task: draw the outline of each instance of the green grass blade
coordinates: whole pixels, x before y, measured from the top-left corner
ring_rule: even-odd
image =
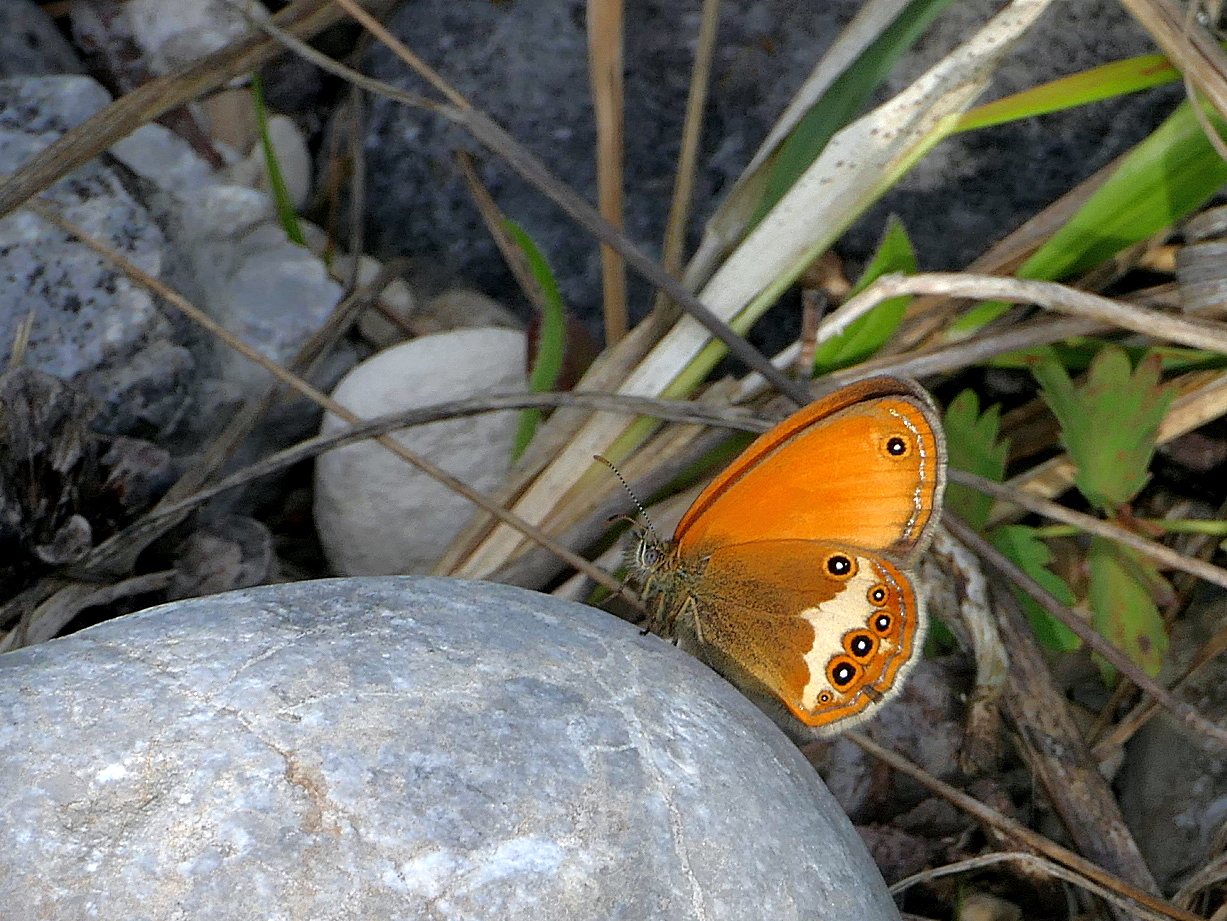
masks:
[[[251,89],[261,146],[268,178],[279,220],[290,241],[301,246],[306,246],[306,240],[297,219],[296,213],[285,184],[268,129],[268,115],[264,98],[262,80],[257,71],[251,74]]]
[[[511,220],[503,219],[504,229],[524,254],[530,271],[542,291],[543,301],[535,359],[530,371],[528,384],[530,392],[548,392],[555,388],[562,369],[565,349],[565,309],[555,277],[543,255],[526,232]],[[518,459],[531,441],[542,418],[541,410],[522,410],[520,415],[513,451],[513,459]]]
[[[1163,55],[1146,55],[1107,64],[1002,98],[970,110],[961,117],[955,129],[955,133],[993,126],[1043,114],[1057,112],[1162,85],[1179,79],[1180,74]]]
[[[896,330],[902,320],[911,298],[906,296],[887,300],[877,305],[867,314],[852,323],[840,334],[818,345],[815,351],[812,376],[816,377],[860,362],[874,355]],[[905,229],[897,218],[892,218],[878,248],[849,297],[859,293],[884,274],[897,273],[912,274],[917,268],[915,254]]]
[[[1021,267],[1019,277],[1035,279],[1055,279],[1076,276],[1199,209],[1227,180],[1227,165],[1212,147],[1188,102],[1184,103],[1148,138],[1135,147],[1112,176],[1092,196],[1076,215]],[[1222,133],[1224,122],[1208,112],[1215,129]]]
[[[1206,138],[1189,102],[1185,102],[1154,132],[1130,152],[1113,175],[1092,195],[1079,211],[1018,269],[1018,278],[1056,280],[1076,276],[1199,209],[1227,180],[1227,166]],[[951,329],[957,334],[965,334],[1005,313],[1007,305],[986,302],[965,314]],[[1224,131],[1224,122],[1212,112],[1206,114],[1218,132]]]

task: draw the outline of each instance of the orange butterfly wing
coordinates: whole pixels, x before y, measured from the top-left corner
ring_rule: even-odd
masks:
[[[784,703],[799,720],[816,728],[839,722],[847,726],[864,717],[899,685],[914,662],[926,628],[923,613],[910,582],[897,567],[883,559],[861,555],[853,548],[815,541],[767,540],[720,548],[711,555],[693,594],[693,627],[705,657],[715,668],[744,686],[758,686]]]
[[[737,684],[778,699],[801,721],[815,728],[851,725],[871,714],[881,702],[896,692],[916,659],[925,631],[924,609],[905,571],[923,550],[937,518],[945,473],[945,448],[936,410],[920,387],[894,378],[875,378],[851,385],[802,409],[753,442],[696,500],[681,520],[663,557],[644,568],[664,635],[692,632],[703,658]]]
[[[922,548],[944,481],[944,444],[934,408],[919,387],[891,378],[873,378],[847,387],[802,409],[753,442],[696,500],[678,524],[674,539],[680,555],[704,554],[718,547],[763,539],[828,541],[885,554],[909,563]]]

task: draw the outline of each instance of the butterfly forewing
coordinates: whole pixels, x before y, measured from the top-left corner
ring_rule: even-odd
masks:
[[[704,553],[713,548],[754,539],[807,539],[833,541],[905,559],[917,549],[928,530],[942,485],[942,437],[929,420],[933,412],[921,394],[901,381],[864,381],[886,392],[868,397],[851,387],[809,406],[757,440],[702,493],[677,527],[675,539],[682,553]]]

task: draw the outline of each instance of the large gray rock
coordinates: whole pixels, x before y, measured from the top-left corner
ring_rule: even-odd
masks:
[[[186,141],[160,124],[148,124],[53,186],[48,194],[65,216],[92,236],[175,289],[260,353],[286,365],[331,316],[343,292],[320,258],[285,238],[269,195],[237,184],[214,172]],[[175,452],[189,456],[211,439],[239,406],[262,393],[273,377],[184,318],[83,243],[23,209],[0,220],[0,362],[6,361],[18,327],[30,315],[33,319],[25,363],[74,382],[103,404],[97,426],[105,432],[174,442]],[[13,171],[41,155],[47,146],[110,102],[108,91],[89,77],[57,75],[0,79],[0,173]],[[305,400],[284,403],[241,452],[242,459],[270,452],[315,431],[320,410]],[[342,346],[311,380],[327,390],[357,359]]]
[[[594,609],[511,587],[457,580],[370,578],[270,586],[164,606],[0,658],[0,883],[6,918],[361,919],[383,918],[598,919],[896,919],[897,913],[859,838],[802,756],[762,714],[706,668],[665,643]]]
[[[192,365],[187,353],[160,354],[156,361],[142,361],[142,353],[168,344],[173,332],[151,293],[86,245],[28,211],[21,210],[0,219],[0,362],[7,362],[19,325],[33,318],[25,364],[77,383],[103,403],[106,417],[129,416],[139,400],[127,398],[135,391],[149,391],[131,371],[139,366],[163,382],[162,389],[173,390],[180,367]],[[153,276],[162,274],[166,239],[150,212],[109,164],[95,159],[53,185],[46,194],[67,219]],[[13,171],[109,102],[109,94],[94,80],[77,76],[44,76],[0,80],[0,173]],[[177,406],[166,407],[142,429],[104,424],[108,431],[145,436],[176,419]]]

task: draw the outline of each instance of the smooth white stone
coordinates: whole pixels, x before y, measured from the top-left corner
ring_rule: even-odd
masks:
[[[332,570],[345,576],[427,572],[475,511],[473,504],[373,441],[368,441],[329,452],[316,460],[315,523]],[[332,396],[360,417],[367,418],[489,392],[508,392],[525,390],[525,336],[521,332],[499,328],[471,328],[417,338],[380,353],[356,367],[340,383]],[[395,435],[407,448],[430,460],[470,486],[488,494],[497,487],[508,469],[517,421],[515,412],[503,412],[426,424]],[[326,414],[320,433],[329,434],[347,426],[339,418]]]

